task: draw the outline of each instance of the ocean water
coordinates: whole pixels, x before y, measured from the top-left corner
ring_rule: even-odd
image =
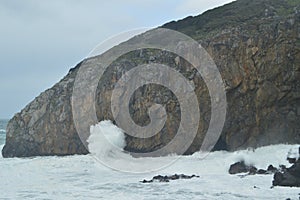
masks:
[[[0,145],[2,145],[6,142],[5,141],[6,127],[8,122],[9,121],[4,119],[0,119]]]
[[[0,199],[116,199],[120,200],[125,199],[193,199],[227,199],[265,199],[274,199],[283,200],[288,198],[298,200],[300,189],[280,187],[271,188],[273,175],[265,175],[247,176],[243,178],[236,175],[228,175],[228,169],[231,164],[242,159],[260,168],[266,168],[270,163],[277,167],[280,163],[289,166],[286,160],[287,153],[292,149],[298,148],[298,145],[277,145],[265,147],[250,151],[226,152],[222,151],[210,153],[203,159],[203,153],[198,152],[190,156],[173,156],[154,158],[134,158],[119,151],[124,144],[122,132],[107,122],[91,127],[91,135],[89,139],[89,147],[92,154],[61,157],[11,158],[5,159],[0,157]],[[176,180],[166,183],[157,182],[145,184],[138,182],[144,179],[150,179],[156,175],[171,175],[175,173],[179,174],[183,173],[189,175],[195,174],[201,177],[188,180]],[[117,170],[117,168],[124,169],[128,166],[140,169],[145,166],[155,168],[157,163],[164,163],[172,160],[176,161],[156,171],[145,173],[134,173],[134,169],[130,173]],[[118,163],[114,168],[105,166],[102,161],[109,163]],[[103,145],[104,140],[103,136],[113,145]]]

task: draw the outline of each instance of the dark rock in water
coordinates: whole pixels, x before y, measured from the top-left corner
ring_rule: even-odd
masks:
[[[272,165],[269,165],[267,169],[268,172],[270,172],[274,173],[278,171],[278,169]]]
[[[139,182],[144,183],[161,182],[170,182],[171,180],[186,179],[199,178],[200,176],[195,175],[187,176],[189,175],[179,174],[180,175],[176,174],[175,175],[167,176],[158,175],[153,177],[151,180],[144,180]]]
[[[163,182],[169,182],[170,178],[168,176],[164,176],[158,175],[159,176],[154,176],[152,180],[153,181],[158,180],[156,181]]]
[[[300,160],[298,160],[294,165],[290,167],[287,171],[288,172],[295,177],[299,179],[300,182]]]
[[[276,172],[274,176],[273,185],[274,186],[279,186],[296,187],[300,187],[300,183],[298,179],[297,181],[297,178],[293,176],[289,173],[287,172],[283,173],[279,172]]]
[[[232,174],[245,173],[250,171],[251,166],[246,165],[244,161],[240,161],[240,162],[235,163],[230,166],[229,170],[229,174]]]
[[[144,179],[144,180],[139,182],[144,183],[152,183],[154,181],[152,180],[148,180],[150,181]]]
[[[300,160],[298,160],[298,161],[289,168],[288,168],[283,172],[276,172],[274,176],[273,185],[274,186],[281,186],[296,187],[300,187]]]
[[[258,171],[258,169],[256,167],[252,166],[251,166],[249,170],[249,175],[255,175]]]
[[[231,151],[273,144],[288,143],[294,144],[300,142],[299,132],[300,128],[300,60],[299,51],[300,47],[299,36],[300,14],[299,7],[290,1],[276,0],[238,0],[225,6],[208,11],[201,15],[166,24],[161,27],[182,32],[195,39],[204,47],[214,60],[221,74],[225,86],[227,101],[227,114],[224,127],[216,148]],[[84,67],[98,65],[101,55],[86,59],[74,68],[59,82],[36,98],[10,120],[7,127],[6,143],[2,151],[2,157],[83,154],[89,153],[84,145],[89,135],[89,129],[93,122],[85,118],[81,119],[83,124],[82,130],[85,134],[81,142],[73,120],[72,95],[75,81],[78,71]],[[113,88],[124,74],[138,65],[154,62],[166,65],[180,73],[194,84],[194,90],[199,102],[200,117],[198,131],[196,136],[185,154],[191,154],[199,150],[203,142],[209,126],[211,114],[211,97],[207,87],[200,74],[195,71],[188,61],[170,52],[150,49],[144,49],[128,53],[115,60],[100,79],[94,99],[89,99],[83,94],[82,99],[83,104],[80,108],[80,113],[89,113],[90,107],[95,107],[97,120],[101,121],[105,119],[115,121],[111,109],[111,99]],[[153,137],[145,139],[126,135],[126,150],[133,152],[152,152],[168,144],[176,135],[181,119],[179,101],[169,89],[153,84],[148,84],[138,89],[132,96],[129,109],[132,120],[142,127],[150,123],[148,108],[154,103],[164,105],[168,116],[164,128]],[[152,41],[149,31],[141,36],[129,40],[127,44],[139,39]],[[83,80],[93,80],[97,74],[83,76]],[[96,103],[91,106],[87,104],[95,99]],[[179,42],[177,49],[183,49]]]
[[[259,169],[257,172],[257,174],[261,174],[259,175],[264,174],[268,174],[268,171],[263,169]]]
[[[295,158],[287,158],[288,162],[292,164],[296,163],[297,159]]]
[[[244,177],[250,175],[257,175],[255,174],[263,175],[272,174],[279,171],[279,170],[272,165],[269,165],[267,169],[268,170],[262,169],[258,169],[254,166],[248,165],[246,165],[244,161],[240,161],[240,162],[235,163],[230,166],[229,172],[230,174],[247,173],[247,172],[249,173],[245,175],[241,175],[240,177]]]

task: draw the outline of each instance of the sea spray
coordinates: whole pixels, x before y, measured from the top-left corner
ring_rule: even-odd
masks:
[[[87,141],[88,142],[88,146],[90,153],[100,158],[104,158],[108,156],[111,157],[115,157],[117,153],[118,152],[122,152],[124,147],[126,146],[125,137],[125,136],[122,130],[116,126],[111,122],[111,121],[107,120],[106,121],[102,121],[99,123],[90,127],[90,136]]]
[[[136,158],[130,155],[130,152],[123,151],[126,145],[124,132],[110,121],[106,120],[107,121],[102,121],[97,124],[90,127],[90,135],[87,141],[88,143],[89,152],[102,164],[112,169],[119,171],[134,173],[142,173],[155,171],[159,170],[168,166],[176,161],[180,157],[173,155],[174,156],[158,157],[144,157]]]

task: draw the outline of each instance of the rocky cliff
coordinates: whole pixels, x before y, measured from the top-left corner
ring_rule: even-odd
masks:
[[[299,0],[239,0],[230,4],[209,11],[199,16],[191,17],[175,22],[166,23],[163,27],[179,31],[188,35],[199,42],[213,58],[221,74],[226,87],[227,103],[227,115],[223,131],[215,149],[235,150],[244,148],[283,143],[300,143],[300,5]],[[44,92],[11,119],[7,128],[6,143],[2,151],[3,157],[49,155],[88,154],[78,135],[73,120],[71,98],[75,79],[82,62],[74,68],[58,83],[48,90]],[[98,85],[96,99],[97,120],[109,119],[114,120],[110,109],[110,99],[114,85],[125,72],[143,63],[160,63],[165,64],[180,72],[188,79],[194,82],[196,94],[200,103],[199,108],[201,113],[197,135],[186,153],[189,154],[199,150],[208,127],[211,111],[211,104],[208,90],[200,75],[196,73],[187,61],[169,52],[155,49],[145,49],[127,53],[112,63]],[[165,145],[174,137],[180,121],[180,106],[176,97],[172,92],[160,85],[151,84],[139,88],[132,97],[130,102],[130,113],[133,121],[142,126],[148,125],[150,119],[147,113],[148,107],[155,103],[164,105],[167,113],[167,120],[162,130],[156,135],[148,139],[139,139],[128,135],[126,139],[127,143],[126,150],[133,152],[148,152],[160,148]],[[90,58],[84,62],[92,63],[96,58]]]

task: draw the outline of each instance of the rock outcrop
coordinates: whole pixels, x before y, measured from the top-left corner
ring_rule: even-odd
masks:
[[[276,172],[274,175],[273,186],[277,186],[296,187],[300,187],[300,157],[299,159],[300,151],[300,147],[296,150],[298,150],[297,158],[295,158],[296,160],[293,165],[289,168],[285,168],[281,171]],[[288,155],[287,160],[290,161],[291,155],[290,151]]]
[[[241,162],[237,162],[231,165],[229,169],[229,174],[235,174],[244,173],[252,171],[257,171],[257,168],[253,167],[255,166],[250,166],[246,165],[244,161],[239,161]]]
[[[196,40],[205,48],[215,61],[225,83],[228,105],[226,122],[221,136],[214,149],[234,150],[280,143],[300,143],[300,8],[298,0],[239,0],[225,6],[207,12],[197,17],[189,17],[180,21],[167,23],[163,27],[179,31],[188,35]],[[84,154],[88,153],[78,136],[73,120],[71,98],[76,75],[82,63],[74,68],[58,83],[50,89],[44,92],[11,119],[7,128],[6,143],[2,151],[3,157],[49,155]],[[104,78],[100,80],[97,91],[96,104],[97,117],[99,121],[106,119],[114,120],[110,109],[110,97],[115,84],[125,72],[140,64],[152,62],[165,64],[178,71],[195,84],[195,91],[200,102],[199,109],[201,113],[197,135],[186,154],[190,154],[199,150],[208,127],[211,113],[209,93],[200,75],[196,73],[187,61],[169,52],[152,49],[143,49],[126,54],[117,59],[105,73]],[[154,103],[165,105],[168,116],[166,123],[162,130],[156,135],[148,139],[140,139],[127,135],[126,140],[127,144],[126,149],[131,152],[148,152],[158,149],[167,144],[175,136],[180,120],[180,106],[177,99],[171,91],[159,85],[147,85],[138,89],[131,98],[130,109],[131,118],[138,124],[144,126],[149,123],[148,108]],[[97,57],[86,60],[89,64],[93,64]]]
[[[234,174],[247,173],[247,174],[240,176],[243,177],[249,175],[255,175],[257,174],[262,175],[273,174],[280,171],[280,170],[273,166],[274,165],[269,165],[267,169],[258,169],[254,166],[250,165],[248,165],[243,161],[239,161],[241,162],[237,162],[231,165],[228,172],[232,175]]]
[[[194,175],[188,176],[190,175],[181,174],[177,175],[179,174],[173,174],[175,175],[167,176],[168,175],[164,176],[160,175],[155,176],[150,180],[144,180],[139,182],[144,183],[161,182],[169,182],[173,180],[185,179],[200,178],[200,176]]]
[[[299,160],[289,168],[282,172],[276,172],[274,175],[273,186],[278,186],[295,187],[300,187],[300,160]]]

